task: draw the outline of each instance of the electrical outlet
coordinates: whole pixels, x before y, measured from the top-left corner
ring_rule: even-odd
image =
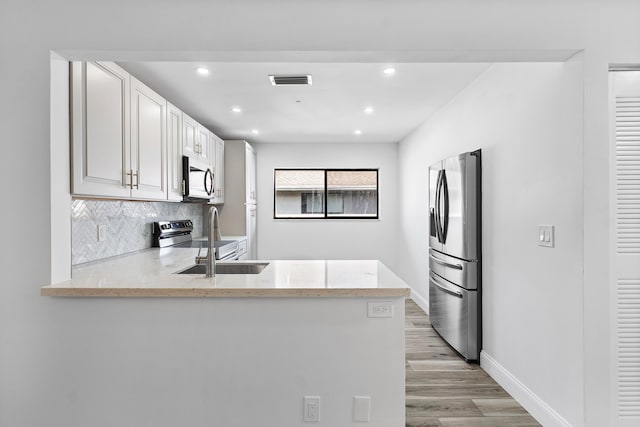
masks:
[[[392,302],[388,301],[381,301],[379,302],[368,302],[368,317],[378,317],[389,318],[393,317],[393,307]]]
[[[104,224],[100,224],[102,225],[98,225],[98,242],[104,242],[106,239],[106,225]]]
[[[304,396],[303,413],[303,422],[320,422],[320,396]]]
[[[358,422],[370,422],[370,412],[371,396],[354,396],[353,401],[353,421]]]

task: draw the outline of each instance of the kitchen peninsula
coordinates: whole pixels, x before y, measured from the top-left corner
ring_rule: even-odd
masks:
[[[93,391],[97,383],[105,405],[112,407],[142,402],[148,418],[135,420],[153,425],[163,424],[162,414],[188,413],[197,425],[275,425],[283,427],[304,425],[304,397],[320,397],[320,420],[323,425],[358,425],[364,416],[372,427],[404,426],[404,298],[410,294],[407,285],[380,262],[373,260],[232,262],[236,265],[269,264],[258,274],[219,274],[209,280],[200,274],[176,274],[193,265],[197,249],[177,248],[152,248],[135,253],[74,267],[72,280],[42,287],[40,295],[58,297],[47,299],[52,310],[57,307],[83,324],[82,333],[67,337],[63,329],[57,339],[74,346],[81,357],[101,360],[103,370],[91,378],[78,377],[73,380],[75,396]],[[159,410],[165,407],[181,411]]]
[[[73,267],[73,279],[64,282],[43,287],[40,292],[44,296],[86,297],[110,296],[133,297],[137,296],[160,297],[265,297],[273,296],[290,297],[405,297],[409,296],[409,287],[378,260],[308,260],[267,261],[258,263],[267,266],[258,274],[219,274],[209,280],[202,274],[178,274],[194,263],[197,249],[177,248],[153,248],[134,253]],[[221,262],[217,265],[255,265],[257,262],[241,262],[227,263]]]

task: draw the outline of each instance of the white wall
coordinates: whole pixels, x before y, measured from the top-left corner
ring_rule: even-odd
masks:
[[[397,144],[364,144],[360,143],[344,144],[308,144],[300,145],[283,143],[279,144],[253,144],[257,151],[258,179],[258,258],[263,259],[378,259],[395,271],[397,262],[396,243],[398,219]],[[365,219],[361,220],[347,219],[316,220],[304,219],[273,219],[274,196],[273,191],[274,168],[379,168],[379,220]]]
[[[582,99],[582,62],[572,61],[567,63],[515,64],[494,64],[453,100],[400,143],[401,239],[398,270],[423,300],[428,300],[428,257],[427,248],[428,220],[428,165],[460,152],[482,148],[483,280],[483,352],[522,383],[572,425],[581,424],[583,409],[582,356],[583,206]],[[556,246],[551,249],[538,246],[537,224],[555,224]],[[529,409],[546,425],[556,424],[544,412],[529,405]]]
[[[375,1],[370,0],[318,1],[280,0],[276,2],[241,0],[235,2],[188,0],[180,2],[141,0],[133,2],[123,0],[101,1],[60,0],[55,2],[4,0],[0,23],[0,123],[3,154],[0,158],[0,179],[9,195],[3,198],[0,220],[5,225],[20,219],[24,227],[6,227],[0,257],[0,425],[30,425],[22,421],[36,409],[47,416],[47,425],[64,424],[65,408],[50,398],[69,388],[68,375],[88,375],[99,368],[99,360],[88,358],[80,365],[72,362],[73,349],[58,345],[53,338],[64,328],[67,334],[86,332],[92,328],[83,322],[62,322],[69,307],[82,308],[83,301],[70,301],[63,307],[38,295],[39,287],[50,282],[52,255],[49,174],[49,75],[51,50],[103,59],[150,59],[303,60],[323,59],[397,61],[407,57],[459,61],[479,59],[546,57],[560,50],[584,49],[584,283],[584,331],[572,331],[572,335],[584,334],[584,417],[575,424],[592,426],[615,425],[615,411],[610,408],[609,335],[609,203],[608,64],[613,63],[640,63],[640,4],[635,0],[524,0],[513,2],[494,0]],[[101,301],[102,320],[113,321],[109,306],[116,301]],[[61,371],[57,384],[44,381],[49,368]],[[23,174],[25,160],[33,173]],[[117,336],[107,345],[118,346]],[[550,313],[551,318],[562,319],[562,315]],[[22,191],[12,191],[18,181]],[[549,385],[556,379],[544,378]]]

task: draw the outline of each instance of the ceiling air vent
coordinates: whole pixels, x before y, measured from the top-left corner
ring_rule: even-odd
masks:
[[[290,85],[312,85],[312,75],[269,75],[269,79],[273,86]]]

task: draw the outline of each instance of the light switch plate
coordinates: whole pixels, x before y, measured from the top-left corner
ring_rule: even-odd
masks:
[[[538,225],[538,245],[545,247],[555,247],[554,225]]]

